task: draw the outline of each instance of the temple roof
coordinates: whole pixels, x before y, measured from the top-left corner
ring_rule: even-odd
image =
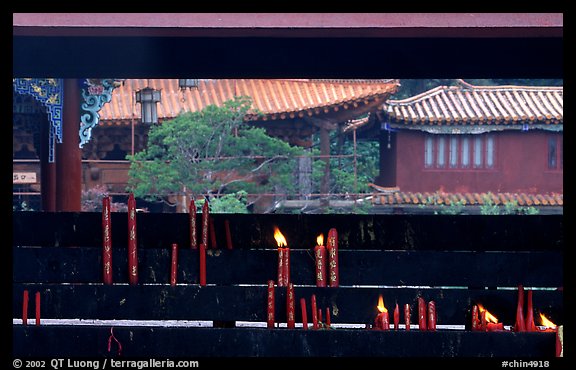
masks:
[[[384,109],[391,123],[421,125],[492,125],[535,124],[563,124],[563,87],[511,86],[475,86],[460,80],[458,86],[440,86],[415,96],[401,100],[388,100],[385,104]]]
[[[528,207],[532,206],[537,207],[550,206],[563,207],[563,193],[557,193],[536,194],[520,193],[493,193],[489,192],[479,193],[457,193],[435,192],[403,192],[396,188],[388,189],[388,191],[383,191],[381,187],[373,186],[376,190],[372,193],[372,204],[383,206],[406,205],[418,206],[419,205],[442,205],[449,206],[456,203],[467,206],[481,206],[491,201],[493,205],[504,205],[511,202],[516,202],[517,206]]]
[[[177,79],[126,79],[123,85],[114,90],[111,102],[104,105],[100,113],[100,124],[128,124],[132,118],[140,120],[140,106],[133,101],[134,92],[148,86],[162,91],[162,100],[157,104],[159,121],[176,117],[180,112],[198,111],[212,104],[218,105],[237,96],[248,96],[252,98],[254,108],[264,116],[251,115],[246,119],[264,121],[286,119],[332,113],[340,111],[352,111],[359,106],[380,106],[398,87],[398,80],[317,80],[295,79],[227,79],[201,80],[198,89],[179,90]]]

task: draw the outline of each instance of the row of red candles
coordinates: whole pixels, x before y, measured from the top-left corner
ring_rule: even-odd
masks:
[[[419,330],[424,330],[435,331],[437,319],[436,306],[434,301],[429,301],[427,304],[422,297],[418,297],[418,326]],[[374,323],[373,329],[378,330],[390,330],[390,325],[389,314],[387,309],[384,305],[383,297],[380,294],[378,305],[379,314],[377,316]],[[411,309],[409,304],[405,304],[404,308],[405,330],[410,331],[411,313]],[[396,303],[393,315],[394,330],[398,330],[400,321],[400,312],[398,303]]]
[[[208,204],[206,201],[202,208],[202,215],[201,242],[198,244],[196,225],[196,207],[193,199],[191,200],[189,208],[190,238],[190,245],[191,249],[198,249],[199,245],[200,274],[199,279],[200,285],[205,286],[206,282],[206,248],[208,245],[208,235],[210,232],[210,242],[213,249],[217,248],[215,232],[213,219],[210,217]],[[130,285],[136,285],[138,282],[138,266],[136,228],[136,205],[134,195],[130,193],[128,201],[128,261],[129,281]],[[102,219],[103,241],[103,282],[107,285],[112,284],[112,249],[110,205],[110,197],[103,197]],[[170,280],[171,285],[176,285],[177,267],[177,243],[172,244],[171,271]],[[233,249],[229,223],[228,220],[225,220],[225,228],[227,245],[227,249]]]
[[[319,287],[327,287],[326,281],[327,277],[326,265],[327,265],[329,281],[328,284],[329,287],[339,287],[338,248],[338,234],[336,228],[331,228],[328,233],[328,240],[326,248],[323,244],[324,237],[321,233],[317,238],[317,244],[314,249],[315,259],[315,269],[316,285]],[[287,245],[287,241],[278,228],[274,226],[274,237],[278,245],[278,286],[283,287],[289,286],[290,282],[290,250]]]
[[[311,305],[312,329],[316,330],[322,327],[329,329],[331,325],[331,319],[330,308],[326,306],[326,313],[325,322],[323,322],[322,313],[322,309],[317,307],[316,297],[313,293],[310,299]],[[292,283],[288,283],[286,298],[286,310],[287,316],[286,318],[287,328],[291,329],[295,328],[295,298],[294,287]],[[267,328],[274,328],[275,322],[275,285],[273,280],[268,281],[267,300]],[[308,320],[306,300],[305,298],[300,298],[300,304],[303,330],[308,330]]]
[[[524,311],[524,289],[522,285],[518,285],[518,297],[515,323],[512,328],[513,331],[519,332],[556,331],[556,326],[552,323],[541,313],[541,320],[546,322],[545,328],[541,329],[535,325],[534,317],[533,298],[533,290],[528,290],[526,294],[526,299],[527,307]],[[471,331],[505,331],[503,323],[499,323],[497,318],[493,315],[480,304],[472,306]]]

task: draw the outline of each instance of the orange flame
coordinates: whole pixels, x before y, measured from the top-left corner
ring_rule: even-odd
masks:
[[[480,304],[477,304],[480,313],[486,311],[485,317],[486,321],[487,322],[494,323],[498,323],[498,319],[488,311]]]
[[[285,238],[281,232],[280,231],[278,227],[274,226],[274,238],[276,241],[279,248],[281,247],[285,247],[287,246],[287,242]]]
[[[384,304],[383,296],[381,295],[379,295],[379,298],[377,307],[380,313],[381,312],[388,312],[388,311]]]
[[[317,237],[316,241],[317,239],[317,245],[319,246],[323,246],[324,241],[324,237],[323,234],[321,234]]]
[[[553,329],[557,327],[557,325],[552,322],[541,313],[539,313],[542,325],[548,328],[553,328]]]

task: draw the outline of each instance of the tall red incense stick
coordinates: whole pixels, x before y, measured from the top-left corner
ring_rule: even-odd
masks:
[[[290,328],[295,328],[295,299],[294,288],[292,283],[288,283],[287,294],[287,305],[286,309],[287,313],[287,327]]]
[[[428,321],[427,330],[434,331],[436,330],[436,324],[437,318],[435,302],[434,301],[430,301],[429,303],[428,301]]]
[[[318,308],[318,316],[317,314],[319,326],[321,326],[321,325],[323,321],[322,309],[320,308]]]
[[[23,292],[23,296],[22,315],[22,321],[23,325],[27,325],[28,314],[29,294],[28,290],[24,290]]]
[[[212,218],[210,215],[209,220],[209,228],[210,236],[211,248],[213,249],[217,249],[217,242],[215,228],[213,216]]]
[[[405,330],[409,331],[410,330],[411,314],[410,304],[405,304],[404,309],[405,326]]]
[[[225,227],[226,241],[226,245],[228,250],[232,250],[233,248],[231,233],[230,228],[229,220],[225,220],[224,223]]]
[[[524,290],[522,285],[518,285],[518,298],[516,316],[516,320],[514,328],[514,330],[518,332],[522,332],[526,330],[525,327],[525,322],[523,314],[524,300]]]
[[[284,282],[287,286],[289,285],[291,281],[290,274],[290,250],[287,246],[284,251],[283,258],[283,270]]]
[[[274,327],[275,319],[275,296],[274,283],[273,279],[268,281],[267,292],[267,326],[268,328],[272,328]]]
[[[339,287],[339,278],[338,255],[338,238],[337,231],[334,227],[328,231],[328,239],[327,246],[329,266],[329,287]]]
[[[137,249],[136,226],[136,204],[134,196],[131,192],[128,199],[128,231],[129,235],[128,242],[128,255],[129,277],[129,281],[130,285],[136,285],[138,282],[138,268]]]
[[[328,306],[326,309],[326,327],[329,328],[330,328],[331,324],[331,320],[330,309]]]
[[[537,329],[534,322],[534,313],[532,299],[533,290],[528,290],[527,293],[527,307],[525,323],[525,330],[530,332],[537,331]]]
[[[301,298],[300,301],[301,311],[303,327],[303,330],[308,330],[308,323],[307,318],[306,303],[305,298]]]
[[[200,265],[199,272],[199,280],[200,286],[205,286],[206,284],[206,249],[205,245],[201,242],[199,249],[199,261]]]
[[[318,322],[317,311],[316,296],[313,294],[311,297],[311,309],[313,325],[312,329],[317,330],[318,328]]]
[[[427,320],[426,307],[426,303],[422,297],[418,297],[418,319],[419,329],[424,331],[427,330]]]
[[[103,241],[103,253],[102,257],[103,263],[103,283],[106,285],[111,285],[113,280],[112,275],[112,254],[111,247],[112,249],[111,228],[111,204],[109,196],[105,196],[102,201],[102,219]]]
[[[41,297],[40,292],[36,292],[35,295],[35,312],[36,326],[39,326],[40,324],[41,303]]]
[[[178,255],[177,244],[173,242],[172,246],[171,265],[170,284],[171,286],[175,286],[177,282],[177,275]]]
[[[285,271],[284,267],[285,259],[284,255],[286,248],[278,247],[278,274],[277,278],[279,287],[283,287],[287,286],[284,275]]]
[[[394,319],[393,317],[394,323],[394,330],[398,330],[399,328],[399,326],[400,316],[398,303],[396,303],[394,311]]]
[[[201,244],[204,244],[205,248],[208,248],[208,243],[209,221],[209,207],[208,202],[206,199],[205,201],[202,208],[202,221],[201,240]]]
[[[197,235],[196,218],[196,208],[195,204],[194,199],[190,199],[189,210],[189,219],[190,241],[190,245],[191,249],[197,249],[198,245]]]
[[[314,249],[316,268],[316,283],[317,287],[326,287],[326,249],[323,244],[324,238],[323,234],[320,234],[317,238],[317,244]]]

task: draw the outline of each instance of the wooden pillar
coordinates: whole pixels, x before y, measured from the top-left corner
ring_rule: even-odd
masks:
[[[322,156],[328,156],[321,158],[325,163],[324,175],[321,182],[320,191],[323,194],[329,194],[330,176],[330,158],[328,157],[330,154],[330,143],[329,132],[326,128],[322,127],[320,130],[320,150]],[[325,196],[321,197],[324,198]]]
[[[397,148],[396,141],[396,133],[384,130],[382,130],[380,136],[379,176],[376,178],[375,183],[380,186],[387,187],[397,187],[396,178]]]
[[[56,182],[57,186],[56,191],[56,210],[72,212],[81,211],[81,198],[82,176],[81,150],[79,146],[80,108],[80,100],[81,94],[78,79],[64,79],[63,94],[63,102],[62,143],[56,145]]]
[[[41,170],[40,176],[41,186],[42,207],[40,208],[44,211],[52,212],[56,211],[56,163],[48,163],[49,151],[49,135],[51,127],[51,122],[45,118],[41,122],[40,133],[39,154]]]

